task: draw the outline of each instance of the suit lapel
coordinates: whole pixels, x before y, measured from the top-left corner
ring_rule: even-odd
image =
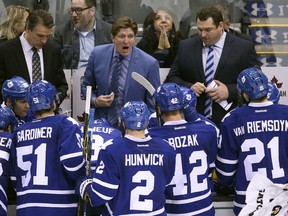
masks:
[[[28,69],[25,58],[21,43],[19,37],[16,37],[13,44],[14,49],[15,59],[17,63],[19,70],[21,70],[22,77],[29,82],[30,82],[30,78]]]
[[[202,40],[201,40],[199,36],[200,42],[197,42],[195,48],[194,47],[196,56],[196,62],[200,62],[197,64],[195,65],[197,65],[197,69],[200,73],[200,75],[202,79],[203,82],[205,82],[205,74],[203,66],[202,54],[203,44]],[[193,49],[192,47],[191,49]]]
[[[214,78],[218,76],[222,70],[222,69],[226,62],[229,58],[230,55],[231,57],[231,53],[234,49],[235,43],[233,39],[228,33],[226,36],[226,38],[224,44],[224,45],[220,59],[216,70]]]

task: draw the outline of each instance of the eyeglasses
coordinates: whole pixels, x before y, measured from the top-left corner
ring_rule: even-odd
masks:
[[[74,11],[77,15],[81,15],[83,11],[88,9],[92,7],[87,7],[85,8],[71,8],[70,11],[71,16],[72,15]]]

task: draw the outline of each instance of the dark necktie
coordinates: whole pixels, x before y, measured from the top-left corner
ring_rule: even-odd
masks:
[[[114,92],[114,100],[112,104],[111,105],[108,117],[108,120],[112,126],[116,124],[118,119],[117,107],[119,92],[119,83],[120,75],[122,71],[122,62],[123,58],[122,56],[119,56],[115,57],[115,63],[116,61],[112,75],[110,85],[110,89],[109,87],[110,92],[108,93]]]
[[[212,46],[210,47],[209,48],[208,55],[207,57],[205,71],[205,76],[206,86],[208,86],[213,80],[215,68],[214,70],[214,53],[213,46]],[[205,117],[211,117],[212,115],[212,102],[211,98],[207,96],[205,101],[204,114]]]
[[[40,57],[38,53],[38,50],[34,47],[31,49],[33,50],[32,63],[32,82],[37,81],[38,81],[42,80],[41,69],[40,61]]]

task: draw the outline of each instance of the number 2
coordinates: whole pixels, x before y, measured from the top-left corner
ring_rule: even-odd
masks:
[[[130,208],[131,210],[135,210],[152,211],[153,209],[153,200],[149,199],[146,199],[142,201],[140,201],[140,195],[149,195],[154,189],[155,178],[153,174],[149,171],[138,171],[132,178],[132,182],[135,183],[141,183],[141,181],[146,181],[146,185],[144,186],[138,186],[131,191],[130,196]]]
[[[175,174],[170,184],[171,185],[175,185],[173,188],[173,194],[174,196],[181,195],[185,195],[189,193],[193,193],[201,191],[208,189],[208,184],[207,179],[205,179],[201,182],[199,182],[198,177],[205,174],[207,171],[208,166],[207,161],[207,156],[205,152],[201,150],[202,151],[196,151],[192,152],[189,158],[189,164],[196,164],[198,160],[199,162],[200,160],[200,165],[193,168],[191,172],[186,174],[183,171],[182,158],[180,153],[176,154],[176,159]],[[189,175],[190,183],[190,187],[188,192],[187,184],[188,175]]]

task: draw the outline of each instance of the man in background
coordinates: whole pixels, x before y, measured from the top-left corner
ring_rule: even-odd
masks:
[[[246,68],[260,65],[253,43],[247,40],[242,39],[224,31],[224,26],[222,13],[216,7],[208,7],[200,10],[197,14],[196,18],[199,35],[185,40],[180,41],[178,52],[174,62],[171,67],[165,82],[173,82],[192,89],[196,93],[197,99],[197,111],[206,117],[211,119],[216,125],[220,124],[221,120],[226,113],[237,106],[237,94],[236,81],[239,73]],[[231,104],[229,109],[225,109],[221,104],[223,101]]]
[[[0,83],[1,89],[5,80],[12,78],[14,76],[19,76],[25,79],[29,83],[30,83],[44,79],[52,83],[57,88],[57,107],[63,101],[67,94],[68,86],[63,69],[63,61],[60,49],[53,44],[49,39],[52,33],[54,22],[52,15],[44,10],[34,10],[28,15],[25,31],[20,35],[14,38],[0,44]]]
[[[68,23],[56,27],[54,35],[56,42],[60,45],[64,59],[64,67],[69,69],[73,69],[86,68],[88,63],[88,59],[94,47],[101,44],[111,43],[111,24],[100,20],[96,20],[95,16],[96,14],[96,0],[71,0],[71,6],[70,13],[71,19]]]

